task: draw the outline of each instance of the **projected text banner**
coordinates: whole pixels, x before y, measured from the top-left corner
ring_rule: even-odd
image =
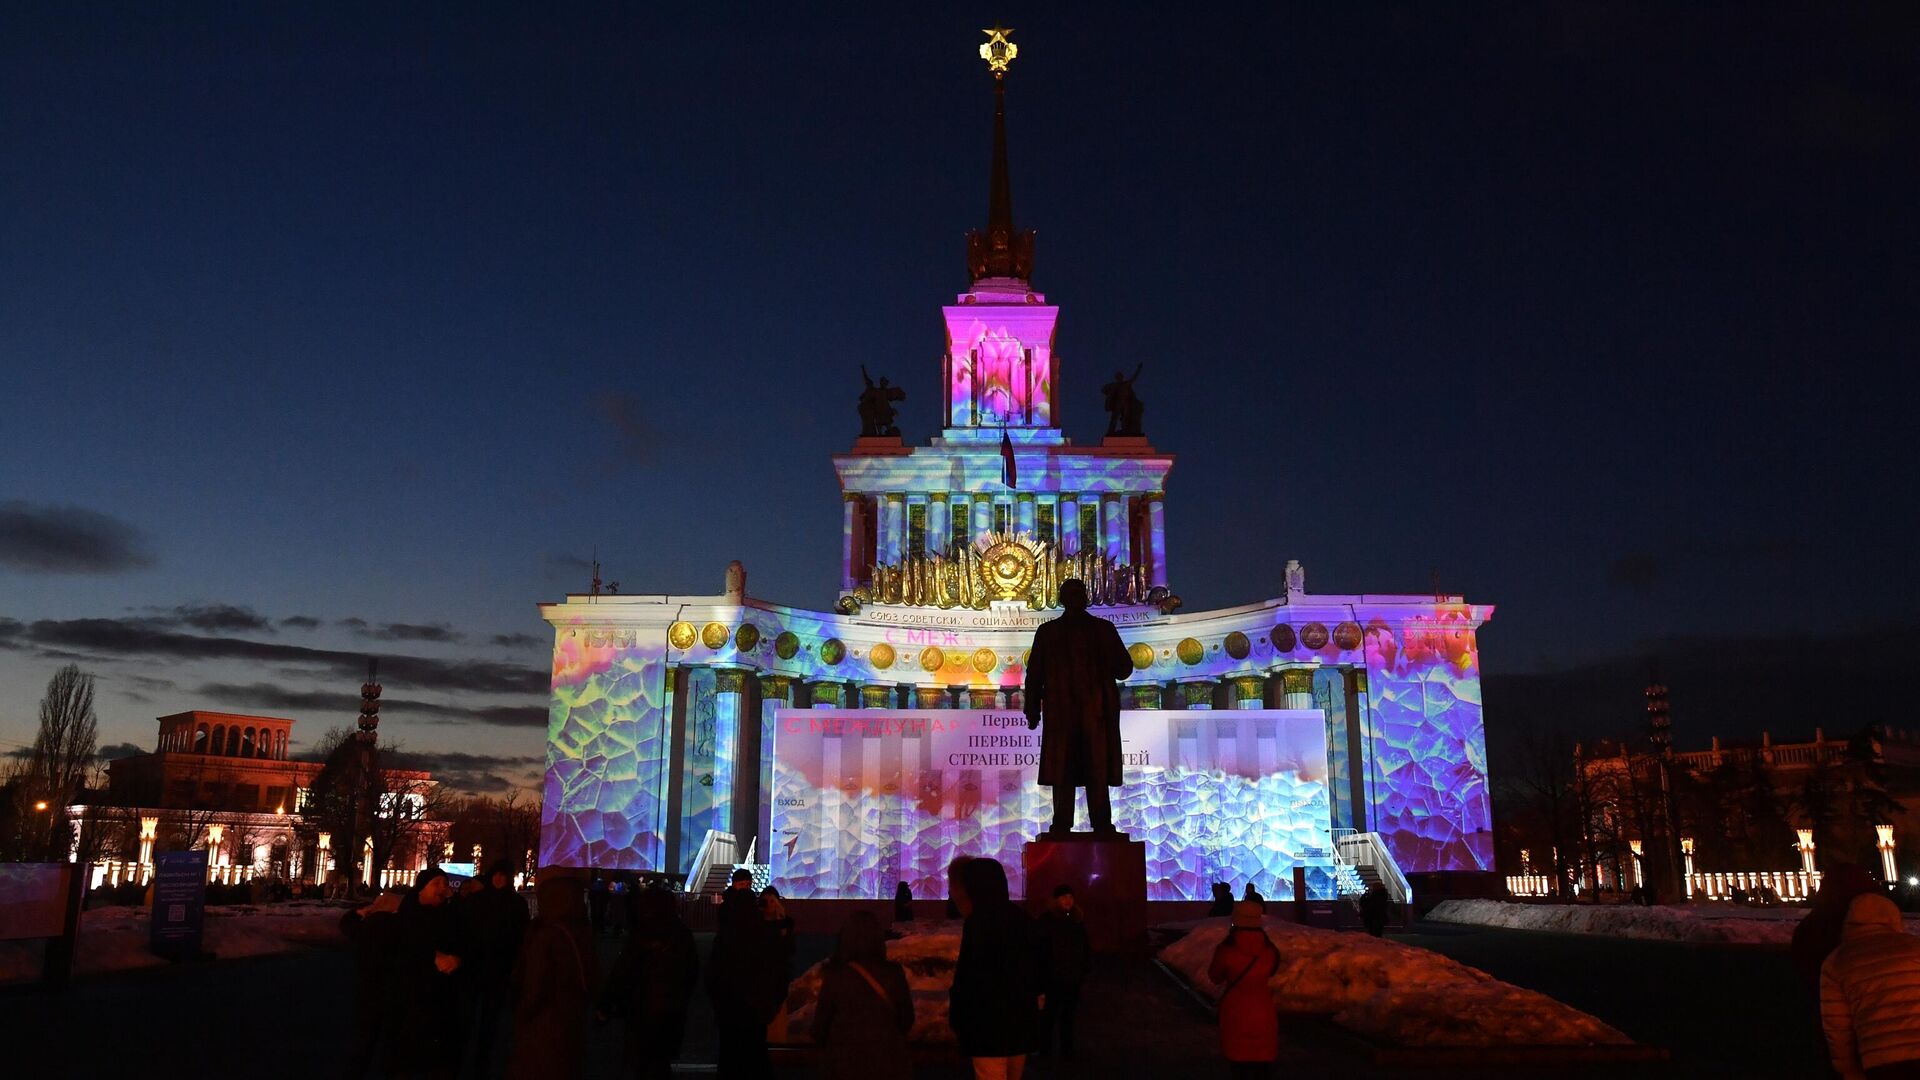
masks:
[[[1017,712],[993,710],[782,710],[776,713],[770,855],[773,879],[787,896],[804,898],[886,898],[905,880],[917,896],[945,896],[945,867],[957,854],[992,857],[1003,863],[1019,895],[1022,847],[1051,822],[1052,792],[1035,782],[1040,738]],[[1115,824],[1147,845],[1149,899],[1206,899],[1215,880],[1241,887],[1249,879],[1268,897],[1290,898],[1292,866],[1306,863],[1314,894],[1331,890],[1324,717],[1314,710],[1172,711],[1123,711],[1121,722],[1126,783],[1113,791]]]

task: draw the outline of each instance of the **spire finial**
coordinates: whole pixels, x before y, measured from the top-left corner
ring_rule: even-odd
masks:
[[[987,62],[995,80],[995,105],[988,223],[986,230],[970,232],[968,238],[968,261],[971,281],[992,277],[1030,281],[1033,250],[1033,230],[1016,231],[1013,224],[1005,122],[1005,72],[1019,50],[1008,38],[1014,31],[997,25],[984,31],[989,40],[979,46],[979,55]]]

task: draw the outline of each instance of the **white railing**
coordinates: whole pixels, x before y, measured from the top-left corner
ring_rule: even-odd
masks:
[[[1390,854],[1381,835],[1376,832],[1359,833],[1342,830],[1336,832],[1334,843],[1335,862],[1353,865],[1358,872],[1363,867],[1371,868],[1375,877],[1386,889],[1391,900],[1396,903],[1411,903],[1412,898],[1410,885]]]
[[[1509,895],[1517,897],[1545,897],[1553,895],[1553,879],[1546,875],[1508,875],[1505,880]]]
[[[1818,891],[1823,875],[1817,871],[1753,871],[1735,872],[1694,873],[1686,878],[1687,899],[1730,899],[1736,888],[1749,895],[1771,890],[1783,900],[1805,900]]]
[[[707,877],[715,866],[733,866],[737,857],[737,841],[733,834],[709,829],[696,853],[682,890],[689,893],[699,892],[704,888]]]

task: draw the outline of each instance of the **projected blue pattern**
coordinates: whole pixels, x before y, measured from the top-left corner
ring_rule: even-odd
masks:
[[[668,766],[665,642],[639,644],[633,631],[566,628],[556,633],[539,859],[542,865],[591,866],[626,869],[659,869],[663,850],[664,804]]]
[[[1473,629],[1442,621],[1431,628],[1409,628],[1397,633],[1384,627],[1370,629],[1367,638],[1369,688],[1372,702],[1372,801],[1376,823],[1397,863],[1405,870],[1492,870],[1494,865],[1480,681]]]

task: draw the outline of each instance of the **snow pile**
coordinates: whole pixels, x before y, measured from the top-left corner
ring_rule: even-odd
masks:
[[[956,1040],[948,1023],[949,994],[960,947],[962,924],[958,921],[919,923],[901,937],[887,941],[887,958],[903,966],[914,1002],[915,1022],[907,1038],[914,1043],[951,1044]],[[822,963],[815,963],[793,981],[780,1017],[774,1022],[774,1040],[791,1044],[811,1042],[810,1027],[822,982]]]
[[[307,900],[263,906],[241,905],[205,908],[203,949],[221,959],[281,953],[304,947],[345,943],[337,924],[348,906]],[[76,977],[109,972],[161,966],[169,962],[149,952],[149,917],[145,907],[113,906],[83,911],[72,971]],[[44,951],[41,941],[0,941],[0,983],[38,980]]]
[[[1644,907],[1628,905],[1567,905],[1525,904],[1476,899],[1443,901],[1427,917],[1433,921],[1514,929],[1602,935],[1637,939],[1719,944],[1787,944],[1807,909],[1796,907],[1758,908],[1706,902],[1684,907]],[[1920,921],[1910,916],[1907,923],[1908,932],[1920,932]]]
[[[1264,930],[1281,954],[1281,965],[1268,984],[1278,1010],[1289,1013],[1332,1015],[1334,1023],[1363,1035],[1404,1046],[1515,1046],[1629,1044],[1629,1038],[1599,1020],[1536,992],[1495,980],[1485,973],[1430,951],[1362,935],[1309,928],[1269,917]],[[1160,959],[1209,999],[1216,999],[1221,989],[1206,975],[1211,958],[1230,927],[1227,919],[1202,920],[1190,933],[1160,950]]]

